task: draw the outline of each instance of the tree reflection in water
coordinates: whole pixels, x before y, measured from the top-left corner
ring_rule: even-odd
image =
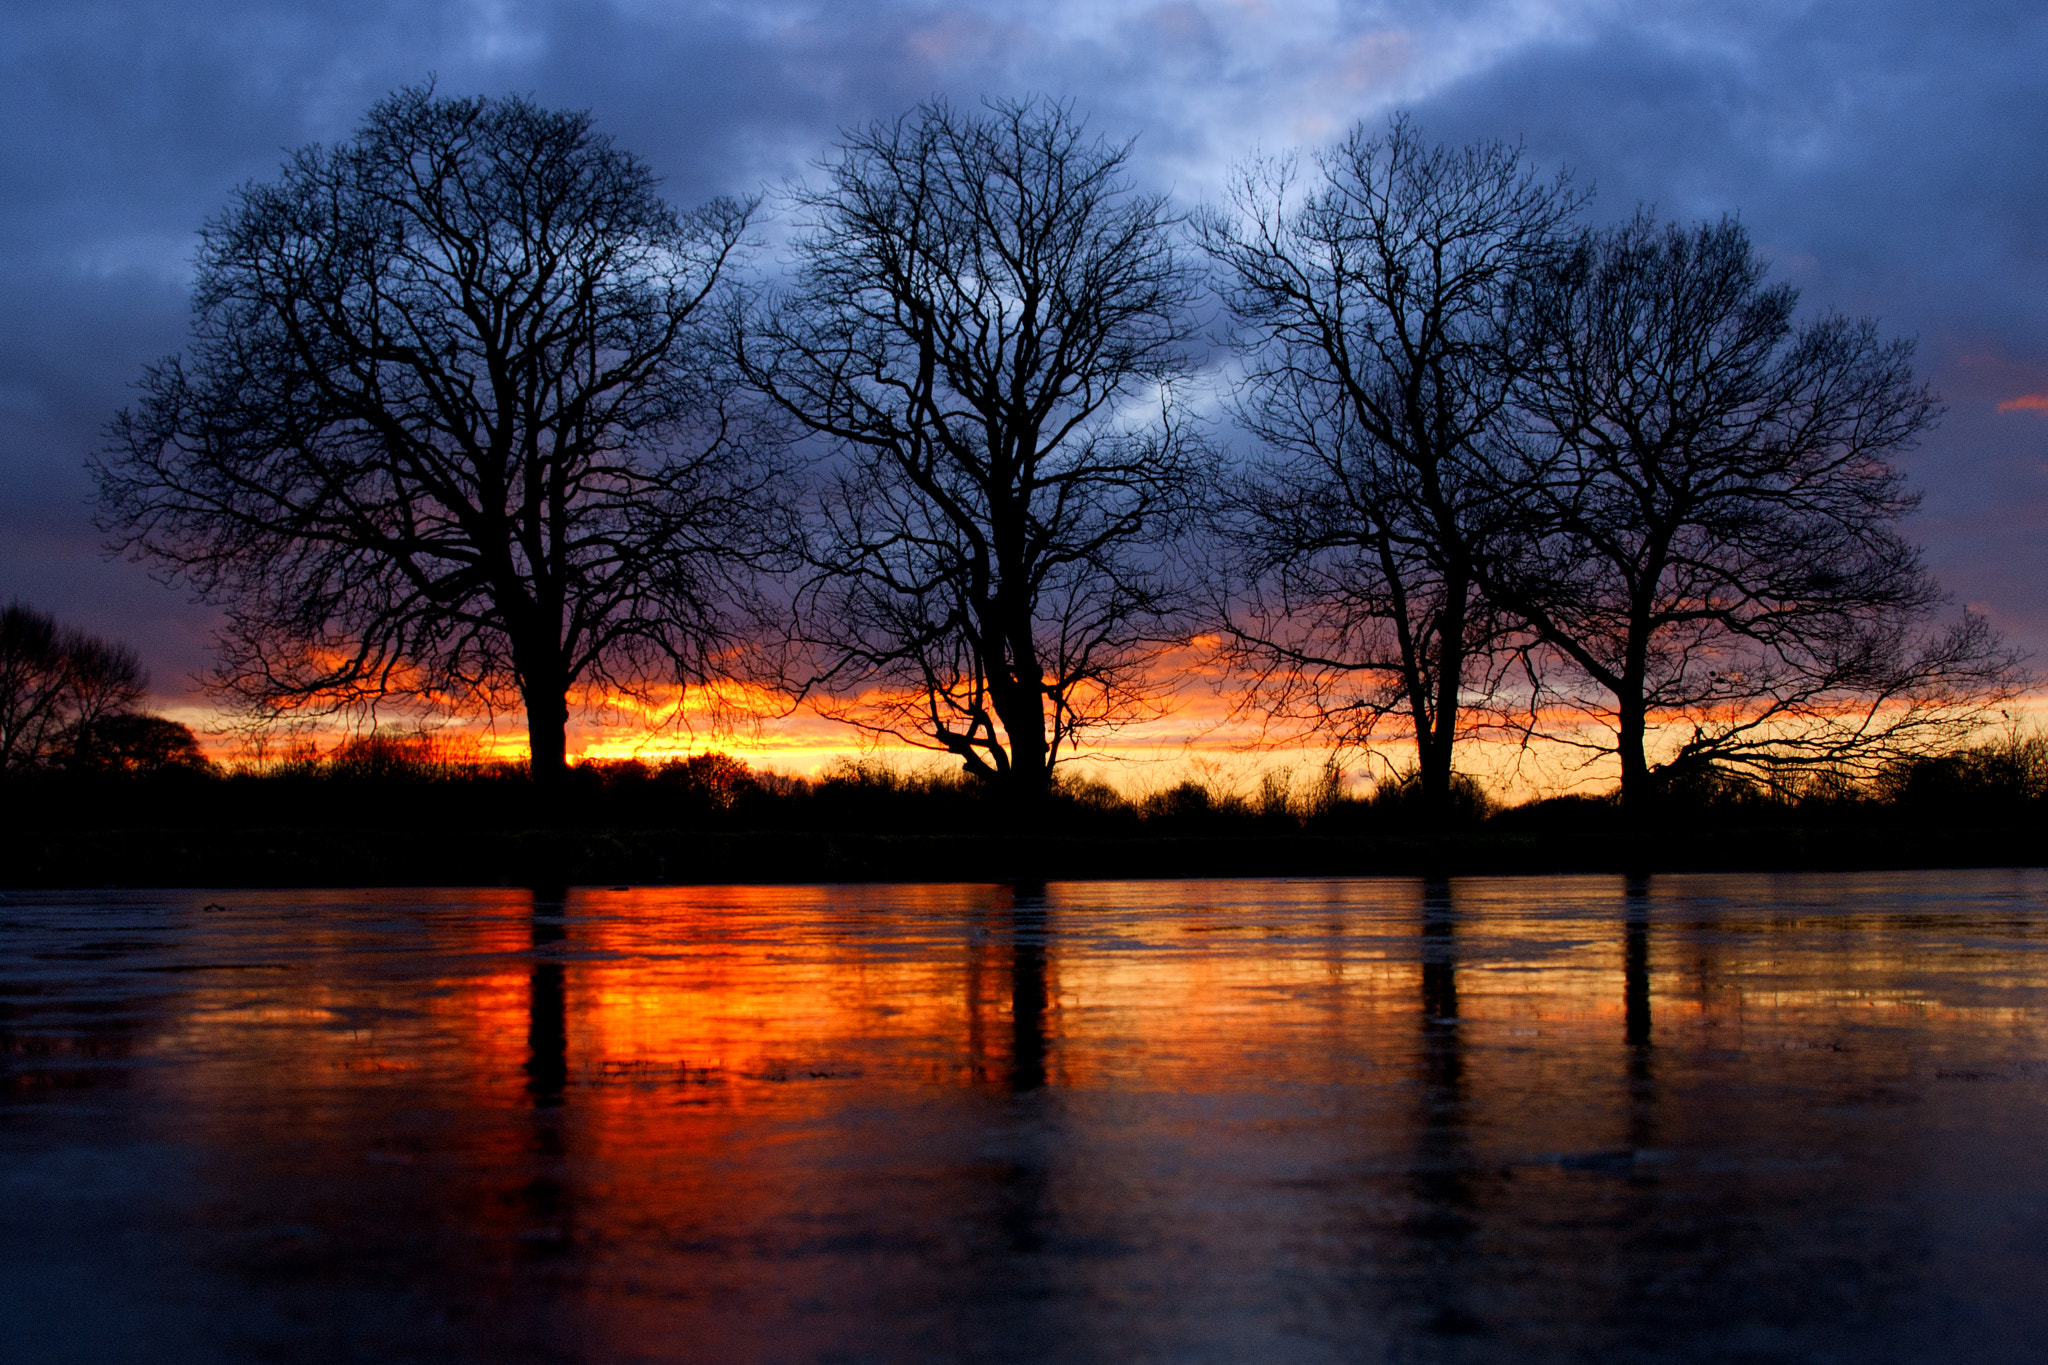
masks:
[[[530,938],[533,958],[529,971],[527,1090],[533,1105],[533,1160],[531,1172],[519,1190],[519,1204],[531,1224],[520,1232],[521,1246],[532,1255],[555,1255],[567,1252],[571,1212],[566,1131],[568,1116],[562,1112],[569,1077],[566,967],[556,948],[568,939],[569,892],[566,887],[536,888],[532,894]]]
[[[1445,879],[1425,880],[1421,894],[1420,1001],[1420,1052],[1424,1087],[1423,1122],[1425,1166],[1446,1175],[1454,1175],[1460,1163],[1452,1158],[1460,1151],[1464,1105],[1464,1062],[1460,1029],[1457,982],[1457,924],[1451,884]],[[1443,1185],[1442,1192],[1451,1193],[1455,1186]]]
[[[1422,1085],[1417,1146],[1409,1182],[1418,1207],[1405,1226],[1415,1244],[1414,1263],[1423,1273],[1418,1299],[1429,1333],[1466,1336],[1484,1330],[1484,1322],[1465,1306],[1458,1263],[1478,1227],[1478,1200],[1467,1124],[1466,1061],[1458,998],[1458,913],[1450,881],[1431,877],[1421,884],[1419,970],[1421,988],[1419,1058]]]
[[[1630,1096],[1629,1147],[1638,1151],[1655,1145],[1653,1121],[1655,1104],[1652,1041],[1652,1017],[1649,942],[1651,911],[1650,877],[1634,874],[1624,881],[1624,1030],[1628,1056],[1627,1072]]]
[[[527,1085],[535,1106],[550,1107],[561,1104],[568,1076],[565,964],[551,949],[567,939],[567,889],[553,888],[533,891],[530,938],[533,954],[530,974]]]
[[[1050,1105],[1037,1095],[1048,1083],[1047,1013],[1050,1006],[1048,972],[1051,930],[1045,884],[1022,881],[1008,889],[1006,913],[1010,966],[1011,1045],[1006,1090],[1017,1106],[1006,1156],[997,1169],[997,1229],[1001,1246],[1011,1255],[1042,1253],[1052,1236],[1050,1192],[1054,1117]],[[995,1273],[1015,1274],[1018,1268],[1010,1266]]]
[[[1048,1006],[1047,962],[1049,933],[1046,888],[1042,882],[1017,884],[1012,891],[1010,916],[1012,1051],[1009,1084],[1012,1093],[1022,1094],[1042,1088],[1047,1080],[1046,1014]]]

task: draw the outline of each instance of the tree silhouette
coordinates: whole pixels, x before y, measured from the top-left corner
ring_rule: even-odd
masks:
[[[133,712],[121,712],[103,716],[90,728],[74,727],[62,762],[69,772],[114,773],[132,776],[172,772],[203,773],[211,769],[196,736],[188,726],[165,717]]]
[[[956,755],[968,770],[1027,795],[1044,791],[1060,758],[1081,735],[1152,713],[1159,693],[1148,666],[1179,632],[1180,594],[1157,553],[1190,507],[1203,461],[1181,427],[1174,385],[1189,371],[1196,275],[1176,252],[1165,200],[1133,190],[1123,174],[1128,148],[1093,139],[1064,105],[992,104],[977,118],[938,102],[848,136],[825,170],[826,184],[792,193],[803,222],[791,287],[756,306],[740,331],[738,351],[748,378],[839,454],[811,524],[810,573],[797,597],[800,638],[817,653],[814,685],[826,711],[862,728]]]
[[[1267,453],[1224,499],[1221,528],[1235,564],[1220,605],[1237,661],[1251,670],[1254,698],[1274,714],[1298,716],[1341,744],[1370,741],[1388,715],[1405,716],[1415,744],[1423,804],[1439,816],[1452,805],[1453,751],[1472,692],[1480,691],[1507,623],[1481,592],[1484,556],[1522,509],[1504,496],[1492,438],[1522,357],[1509,306],[1521,280],[1562,246],[1561,229],[1578,202],[1561,182],[1541,182],[1515,147],[1490,142],[1457,149],[1427,144],[1404,116],[1378,136],[1360,126],[1302,170],[1292,158],[1242,168],[1229,209],[1204,216],[1201,236],[1222,274],[1246,366],[1236,416]]]
[[[1534,630],[1532,721],[1548,709],[1595,721],[1606,739],[1555,726],[1552,735],[1618,756],[1625,804],[1641,804],[1655,789],[1648,742],[1655,727],[1680,737],[1665,762],[1666,778],[1711,765],[1782,775],[1789,769],[1868,764],[1951,742],[2019,683],[2016,661],[1979,617],[1940,629],[1932,618],[1944,599],[1898,524],[1917,502],[1891,461],[1932,425],[1936,401],[1912,376],[1910,343],[1881,341],[1873,322],[1829,316],[1795,327],[1796,291],[1769,283],[1741,225],[1727,220],[1688,230],[1640,216],[1617,229],[1588,233],[1528,296],[1521,321],[1536,355],[1518,385],[1520,472],[1512,495],[1531,512],[1519,549],[1493,561],[1492,595]]]
[[[0,611],[0,774],[74,761],[95,748],[97,732],[128,715],[145,693],[148,678],[135,651],[126,645],[60,627],[54,618],[16,601]]]
[[[119,416],[97,468],[103,525],[121,546],[227,610],[213,685],[257,720],[400,701],[448,708],[524,706],[536,779],[562,772],[571,691],[635,690],[716,676],[743,630],[749,571],[775,538],[773,480],[721,375],[705,324],[749,220],[749,206],[722,199],[682,216],[661,201],[649,169],[593,130],[587,113],[546,111],[520,99],[449,99],[412,87],[377,103],[352,141],[294,152],[275,181],[247,186],[202,235],[189,352],[146,370],[139,404]]]

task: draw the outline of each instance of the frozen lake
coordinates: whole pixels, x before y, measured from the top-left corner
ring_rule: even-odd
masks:
[[[571,890],[11,893],[0,903],[0,1353],[10,1361],[1819,1361],[2040,1360],[2048,1344],[2048,874],[2033,872],[1605,878]]]

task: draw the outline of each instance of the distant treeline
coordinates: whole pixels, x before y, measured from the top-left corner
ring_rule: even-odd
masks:
[[[1312,152],[1240,165],[1226,200],[1185,210],[1131,182],[1128,146],[1091,134],[1073,107],[1038,99],[960,110],[941,101],[845,134],[811,180],[774,195],[667,206],[651,170],[574,114],[511,99],[444,98],[427,86],[380,101],[351,141],[294,152],[272,182],[248,185],[202,233],[188,351],[149,368],[93,466],[111,542],[225,609],[213,689],[255,722],[401,706],[525,714],[539,819],[632,789],[700,805],[686,774],[569,768],[569,697],[672,699],[678,686],[758,683],[857,728],[947,754],[978,784],[929,797],[934,817],[954,821],[979,792],[1122,824],[1351,820],[1414,802],[1449,823],[1477,812],[1455,749],[1483,735],[1581,745],[1616,763],[1622,802],[1649,807],[1678,792],[1879,793],[1914,761],[1955,749],[2028,678],[1983,619],[1953,611],[1899,527],[1916,502],[1895,464],[1938,416],[1904,344],[1862,318],[1796,317],[1797,291],[1772,281],[1739,222],[1589,221],[1586,195],[1505,143],[1435,146],[1403,117]],[[1183,792],[1115,801],[1061,781],[1061,765],[1098,735],[1167,711],[1197,639],[1246,707],[1342,746],[1413,740],[1413,793],[1319,808]],[[831,808],[851,779],[745,793],[786,811]],[[780,262],[758,261],[766,212],[795,224]],[[914,806],[916,789],[865,792]]]
[[[54,767],[0,783],[0,887],[514,885],[1028,880],[1131,877],[1433,875],[2015,865],[2048,863],[2048,740],[2022,736],[1893,765],[1874,779],[1820,778],[1777,792],[1724,776],[1666,791],[1654,815],[1609,796],[1555,798],[1499,809],[1468,779],[1454,782],[1451,806],[1427,800],[1412,774],[1351,797],[1323,778],[1299,784],[1272,774],[1251,792],[1188,782],[1137,797],[1069,779],[1024,809],[1002,787],[974,778],[847,762],[812,780],[757,773],[727,756],[576,765],[553,801],[535,802],[535,780],[523,765],[457,762],[427,743],[376,737],[254,770],[175,765],[123,773]]]
[[[580,763],[569,770],[566,791],[543,824],[565,828],[955,835],[1002,829],[1020,833],[1138,839],[1153,836],[1332,836],[1469,831],[1673,829],[1687,822],[1717,824],[1910,822],[1942,825],[2036,821],[2048,810],[2048,736],[2012,734],[1945,754],[1902,759],[1871,777],[1818,773],[1779,790],[1711,769],[1663,789],[1652,826],[1622,809],[1616,795],[1551,797],[1504,807],[1469,777],[1456,778],[1450,808],[1427,801],[1412,770],[1352,794],[1329,772],[1269,771],[1250,789],[1190,779],[1143,794],[1127,794],[1099,781],[1065,779],[1024,818],[1002,789],[967,775],[868,760],[840,760],[814,779],[760,771],[722,752],[650,763],[636,760]],[[56,765],[0,785],[10,825],[96,828],[191,826],[225,831],[315,825],[400,831],[423,840],[534,827],[533,779],[526,764],[469,759],[428,737],[372,735],[274,762],[223,768],[198,759],[124,767]]]

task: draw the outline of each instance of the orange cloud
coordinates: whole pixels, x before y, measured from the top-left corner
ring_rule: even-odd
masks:
[[[1997,411],[2001,413],[2016,411],[2030,411],[2048,413],[2048,392],[2024,395],[1998,404]]]

